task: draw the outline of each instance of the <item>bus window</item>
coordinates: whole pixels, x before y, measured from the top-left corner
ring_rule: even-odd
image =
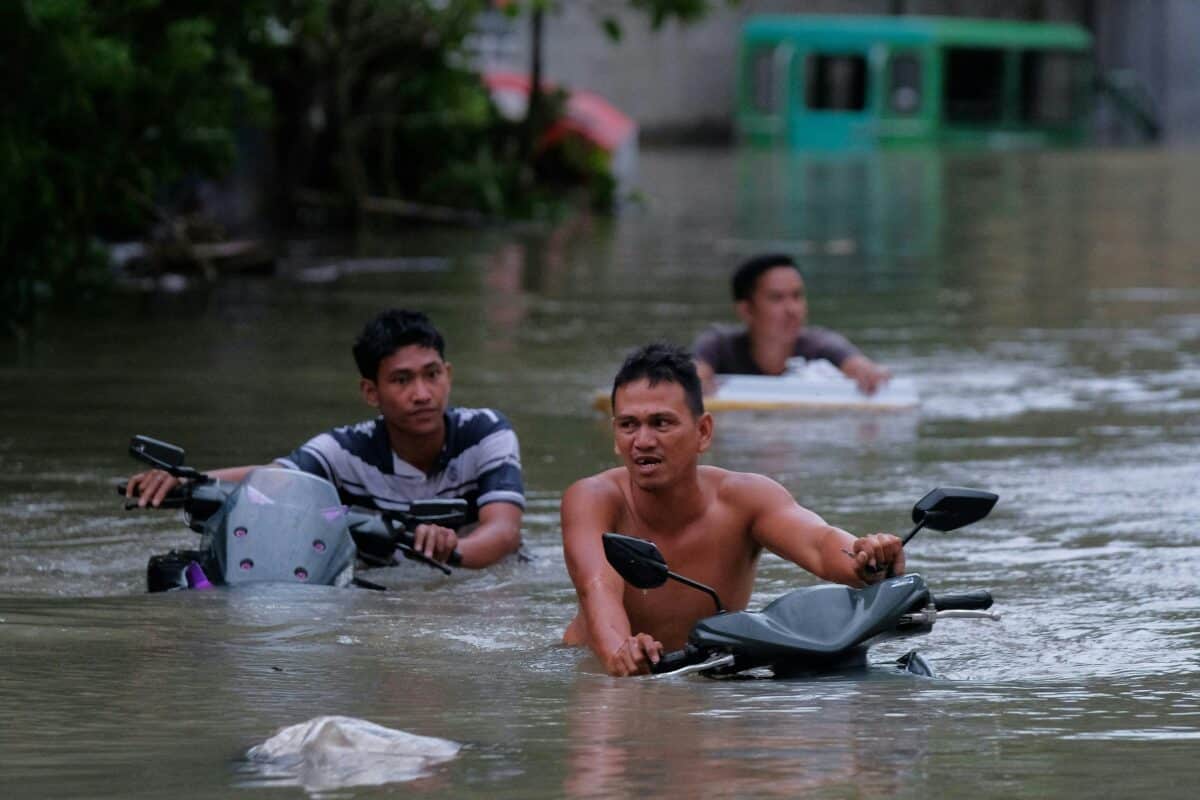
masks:
[[[960,48],[949,48],[945,51],[944,68],[944,113],[947,121],[965,123],[992,123],[1001,121],[1003,107],[1004,51],[1000,49]]]
[[[866,58],[860,55],[816,55],[807,56],[805,74],[805,97],[808,108],[815,110],[842,111],[860,111],[866,107],[866,83],[867,65]]]
[[[1032,124],[1060,125],[1070,123],[1076,116],[1076,102],[1080,96],[1081,62],[1077,56],[1063,52],[1035,51],[1025,51],[1020,54],[1021,80],[1021,119]]]
[[[777,113],[778,95],[776,87],[775,60],[776,52],[775,48],[760,48],[753,52],[749,61],[748,79],[750,83],[748,92],[752,108],[759,113],[772,114]]]
[[[921,102],[921,62],[915,55],[898,55],[891,58],[889,79],[888,100],[891,110],[897,114],[908,115],[919,112]]]

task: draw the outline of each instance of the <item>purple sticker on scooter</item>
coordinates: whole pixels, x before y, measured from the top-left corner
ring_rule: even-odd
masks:
[[[201,567],[197,562],[191,560],[185,570],[186,580],[190,589],[199,590],[210,590],[214,588]]]
[[[329,507],[321,510],[320,512],[326,521],[332,522],[344,516],[348,511],[347,507],[343,505]]]
[[[274,501],[268,496],[253,486],[246,486],[246,494],[251,503],[258,505],[273,505]]]

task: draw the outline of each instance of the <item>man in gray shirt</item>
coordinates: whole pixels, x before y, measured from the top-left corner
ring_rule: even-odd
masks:
[[[779,375],[786,371],[788,358],[825,359],[834,364],[866,394],[872,394],[889,379],[891,373],[865,356],[842,335],[826,329],[807,325],[807,305],[804,282],[796,264],[789,256],[778,254],[759,255],[742,264],[732,277],[732,290],[737,312],[745,327],[713,326],[699,336],[692,347],[706,394],[715,391],[715,374]]]

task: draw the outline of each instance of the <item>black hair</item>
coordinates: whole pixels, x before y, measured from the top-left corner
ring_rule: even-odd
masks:
[[[741,264],[732,276],[731,286],[734,302],[750,300],[755,290],[758,280],[763,273],[771,269],[782,266],[794,268],[799,274],[799,268],[793,258],[785,254],[774,253],[757,255]]]
[[[373,381],[377,379],[380,362],[401,348],[412,345],[434,349],[443,360],[445,345],[443,337],[424,313],[401,309],[388,309],[381,312],[366,324],[352,346],[354,358],[362,377]]]
[[[652,387],[663,381],[680,385],[684,392],[687,405],[694,416],[698,417],[704,414],[703,398],[701,384],[691,353],[683,347],[663,342],[656,342],[637,348],[628,355],[615,376],[610,400],[615,414],[615,396],[619,387],[644,378]]]

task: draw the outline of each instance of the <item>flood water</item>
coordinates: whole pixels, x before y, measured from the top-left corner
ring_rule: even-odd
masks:
[[[0,789],[3,797],[296,796],[307,790],[256,769],[243,754],[282,727],[331,713],[464,743],[459,757],[406,784],[337,790],[333,796],[626,797],[655,792],[707,797],[1192,797],[1200,752],[1200,199],[1200,154],[1141,151],[923,155],[817,162],[761,154],[709,150],[643,153],[642,202],[615,220],[578,219],[550,229],[380,231],[352,243],[292,242],[283,277],[228,279],[209,290],[122,296],[86,314],[51,319],[24,345],[0,349]],[[770,474],[830,521],[856,533],[904,529],[910,504],[935,485],[979,486],[1002,496],[991,518],[954,534],[923,533],[910,544],[909,564],[938,591],[991,588],[1002,622],[945,621],[918,643],[941,677],[932,680],[882,675],[804,681],[610,680],[586,653],[557,646],[575,603],[559,550],[558,497],[572,480],[614,464],[607,427],[588,404],[628,348],[656,337],[688,342],[710,319],[731,319],[726,277],[738,260],[763,249],[798,253],[809,284],[811,321],[838,329],[921,388],[920,411],[877,414],[723,413],[709,463]],[[179,442],[199,468],[264,462],[328,427],[365,418],[348,346],[363,321],[386,304],[426,309],[447,335],[458,404],[495,406],[509,414],[521,439],[529,502],[524,535],[536,561],[447,578],[412,567],[371,575],[393,590],[271,589],[144,595],[146,557],[195,542],[173,512],[124,513],[111,485],[135,469],[124,448],[134,432]],[[811,580],[771,555],[760,568],[755,605]],[[912,646],[911,639],[872,652],[883,663]]]

